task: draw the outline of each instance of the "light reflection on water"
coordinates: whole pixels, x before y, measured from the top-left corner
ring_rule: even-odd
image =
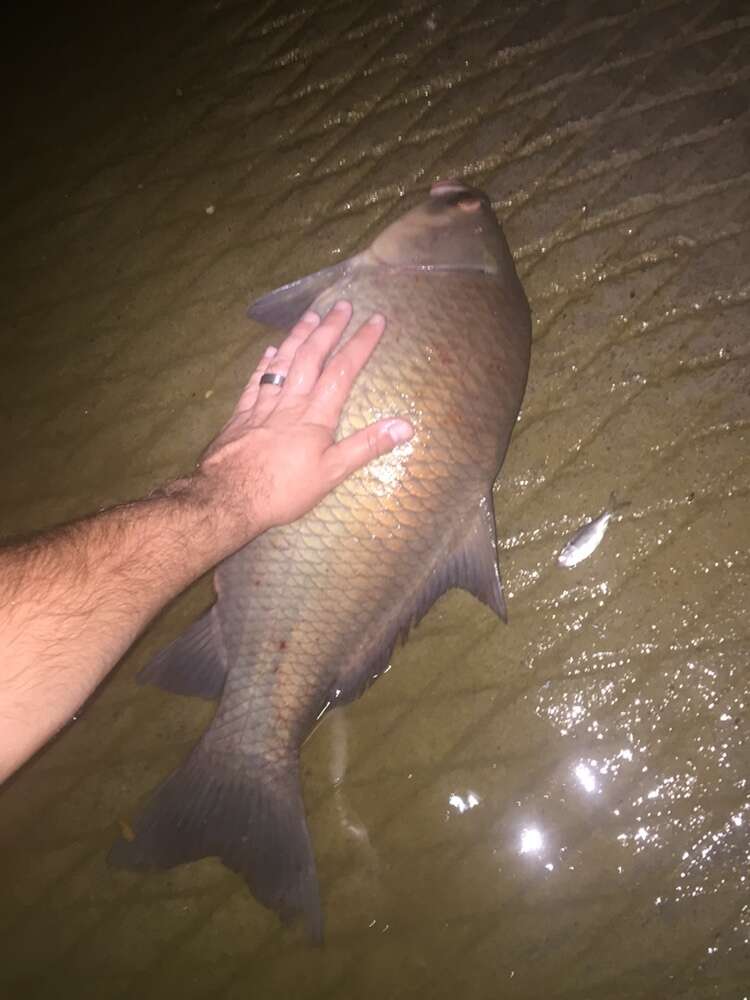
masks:
[[[584,639],[571,642],[561,675],[539,687],[535,709],[537,717],[555,728],[563,746],[597,747],[596,754],[575,757],[548,787],[548,794],[573,811],[576,805],[566,793],[566,772],[585,796],[579,799],[579,809],[600,801],[607,809],[590,822],[598,844],[616,844],[624,858],[616,873],[637,872],[643,863],[659,873],[653,903],[668,921],[676,920],[691,899],[719,900],[727,894],[747,892],[750,849],[746,831],[750,816],[744,746],[747,691],[736,650],[721,649],[734,638],[731,620],[717,637],[699,609],[683,599],[667,624],[650,620],[650,608],[641,600],[630,608],[638,613],[629,626],[622,621],[622,588],[592,580],[564,595],[561,603],[545,600],[547,607],[559,608],[564,618],[556,625],[557,636],[588,630]],[[715,959],[750,943],[750,904],[744,904],[723,937],[705,946],[705,953]],[[593,600],[601,611],[595,619],[580,610]],[[541,848],[541,834],[531,842]],[[588,863],[583,849],[583,872]],[[536,663],[544,663],[544,649]]]
[[[597,790],[597,780],[595,774],[587,764],[581,762],[575,766],[574,774],[582,788],[587,792],[591,793]]]
[[[522,828],[520,839],[519,850],[520,854],[537,854],[544,848],[544,837],[541,831],[536,827]]]
[[[462,814],[474,808],[479,805],[481,800],[477,794],[471,791],[466,793],[465,797],[454,792],[449,796],[448,803],[458,814]]]

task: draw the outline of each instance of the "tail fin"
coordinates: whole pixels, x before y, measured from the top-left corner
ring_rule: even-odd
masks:
[[[119,838],[107,858],[112,866],[133,869],[168,868],[208,856],[218,856],[227,867],[243,875],[253,895],[265,906],[277,912],[285,922],[302,915],[314,943],[322,942],[322,918],[314,858],[301,794],[297,761],[291,759],[283,769],[264,762],[256,768],[244,757],[228,768],[225,756],[217,761],[199,744],[183,766],[163,783],[136,824],[134,839]]]

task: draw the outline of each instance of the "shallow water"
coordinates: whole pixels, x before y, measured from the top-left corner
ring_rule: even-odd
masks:
[[[2,791],[1,820],[0,984],[12,996],[236,998],[242,996],[568,998],[741,998],[750,995],[750,753],[749,500],[750,19],[741,3],[530,3],[376,4],[355,0],[346,4],[166,3],[101,24],[74,17],[39,31],[17,52],[3,223],[5,323],[0,368],[0,532],[28,531],[143,492],[189,467],[229,410],[265,340],[243,313],[251,297],[357,250],[437,177],[464,176],[492,194],[534,311],[534,348],[527,396],[495,497],[511,623],[505,628],[468,595],[452,592],[439,602],[365,699],[330,716],[304,750],[305,790],[327,918],[327,943],[317,952],[254,902],[240,880],[211,860],[151,877],[107,870],[103,859],[120,826],[206,727],[211,706],[134,687],[135,671],[211,599],[204,580],[161,617],[71,726]],[[630,502],[590,559],[568,571],[555,556],[576,527],[602,510],[612,490]]]

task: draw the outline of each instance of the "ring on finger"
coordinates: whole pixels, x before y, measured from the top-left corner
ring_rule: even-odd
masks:
[[[280,373],[265,372],[261,377],[259,384],[262,385],[267,384],[282,387],[286,379],[286,376]]]

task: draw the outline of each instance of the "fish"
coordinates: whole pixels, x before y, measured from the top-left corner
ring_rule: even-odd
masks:
[[[607,508],[595,518],[589,521],[576,531],[558,554],[558,562],[561,566],[572,568],[590,556],[602,541],[612,518],[623,508],[631,505],[629,501],[618,502],[612,492]]]
[[[412,439],[353,474],[299,521],[266,531],[217,567],[214,579],[217,600],[209,610],[146,666],[137,679],[171,692],[219,700],[213,720],[182,766],[161,785],[133,826],[134,836],[119,839],[108,854],[111,865],[136,870],[163,869],[213,855],[244,878],[254,898],[286,922],[303,922],[313,942],[323,940],[323,916],[313,848],[307,823],[300,777],[300,748],[327,712],[359,697],[388,667],[395,647],[449,588],[465,588],[503,620],[507,617],[497,557],[493,486],[504,458],[526,386],[531,344],[531,313],[506,240],[486,193],[452,179],[434,184],[425,198],[378,234],[371,244],[355,256],[271,291],[249,307],[250,318],[285,331],[309,308],[323,315],[339,298],[351,301],[354,315],[341,344],[376,310],[386,315],[386,332],[355,382],[336,429],[338,440],[386,414],[405,416],[415,428]]]

